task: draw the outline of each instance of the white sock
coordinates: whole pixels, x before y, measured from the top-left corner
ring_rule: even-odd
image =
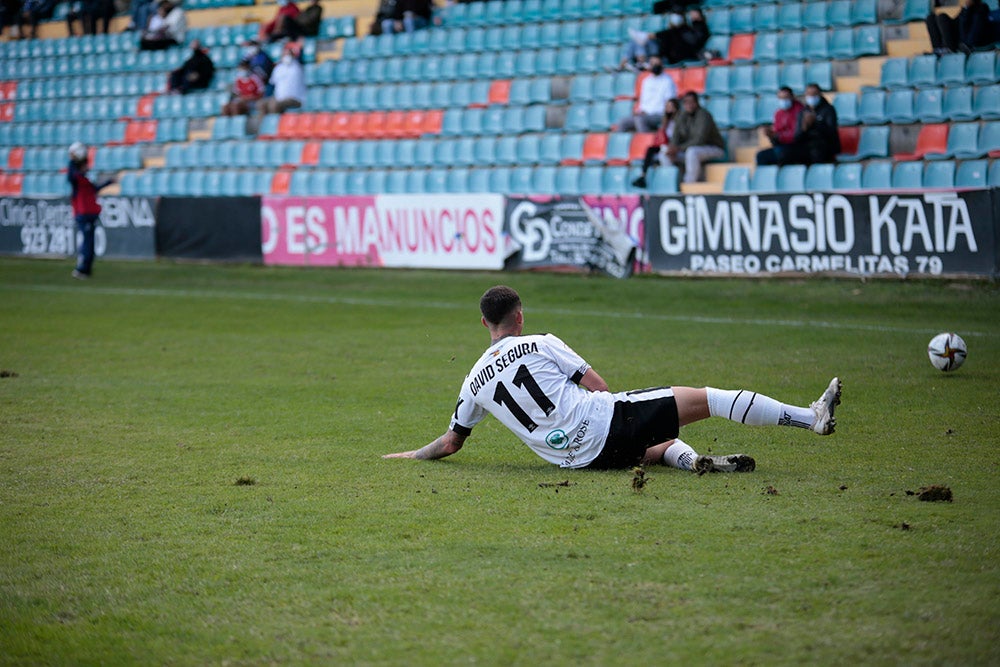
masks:
[[[746,390],[725,390],[706,388],[710,415],[725,418],[735,422],[751,425],[778,425],[810,428],[816,416],[810,407],[800,407],[787,405],[769,397]]]
[[[684,470],[692,470],[694,460],[698,454],[690,446],[678,438],[666,449],[662,457],[666,465]]]

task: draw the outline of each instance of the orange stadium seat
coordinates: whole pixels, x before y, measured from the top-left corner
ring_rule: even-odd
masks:
[[[506,79],[493,81],[490,85],[488,97],[488,104],[492,105],[496,104],[505,105],[509,104],[512,81]]]
[[[754,34],[740,34],[731,36],[729,50],[728,61],[732,62],[741,61],[748,61],[753,59],[754,51],[755,38]]]
[[[630,146],[629,153],[629,162],[642,161],[645,157],[646,152],[648,148],[652,143],[655,137],[655,133],[634,133]]]
[[[690,91],[697,92],[699,95],[705,92],[707,69],[706,67],[692,67],[683,69],[682,84],[678,86],[680,95]]]
[[[321,142],[317,141],[308,141],[303,146],[300,158],[300,163],[303,165],[317,165],[319,161],[319,157],[321,148]]]
[[[940,155],[947,153],[947,144],[949,129],[949,125],[944,123],[938,124],[926,124],[922,126],[918,135],[915,152],[907,154],[896,154],[893,158],[897,161],[905,161],[920,160],[929,155],[936,154]]]
[[[357,139],[365,136],[367,123],[367,114],[364,112],[354,112],[349,115],[346,127],[346,138]]]
[[[143,118],[151,118],[153,115],[153,108],[155,99],[158,95],[158,93],[153,93],[141,96],[136,104],[136,117]]]
[[[387,112],[383,111],[369,111],[365,118],[364,127],[362,136],[368,138],[376,139],[382,137],[387,123]]]
[[[345,139],[348,135],[348,127],[352,114],[348,112],[336,112],[332,114],[330,137],[336,139]]]
[[[403,138],[407,135],[405,126],[406,120],[406,113],[402,111],[390,111],[386,113],[384,127],[381,135],[388,138]]]
[[[316,112],[314,116],[313,136],[317,138],[331,138],[333,135],[333,126],[334,114],[330,112]]]
[[[585,138],[583,147],[582,158],[582,162],[598,162],[603,163],[607,155],[608,140],[609,138],[607,133],[590,133]]]
[[[271,194],[284,195],[288,195],[291,183],[292,171],[288,170],[279,170],[273,175],[271,183]]]

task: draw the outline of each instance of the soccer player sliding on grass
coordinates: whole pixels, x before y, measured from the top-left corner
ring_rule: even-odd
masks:
[[[546,461],[567,468],[616,469],[642,465],[662,464],[696,472],[749,472],[755,468],[755,460],[747,455],[702,456],[677,437],[680,427],[711,417],[723,417],[742,424],[794,426],[827,436],[835,431],[834,409],[840,402],[841,382],[834,377],[820,398],[807,407],[790,406],[752,391],[673,386],[614,393],[586,361],[553,334],[522,335],[524,322],[520,298],[514,289],[499,285],[488,290],[480,300],[483,324],[489,331],[492,343],[467,376],[448,431],[421,449],[387,455],[383,458],[439,459],[459,451],[473,428],[489,412]]]

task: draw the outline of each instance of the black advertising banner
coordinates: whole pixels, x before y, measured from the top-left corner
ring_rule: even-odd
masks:
[[[0,198],[0,254],[35,256],[71,256],[76,253],[77,237],[72,209],[68,198],[43,199],[27,198]],[[99,257],[137,259],[155,257],[154,235],[155,221],[153,202],[151,198],[107,196],[98,198],[102,208],[100,222],[95,231],[95,254]]]
[[[591,271],[601,271],[616,278],[626,278],[632,274],[638,249],[637,230],[630,229],[633,223],[641,220],[641,200],[637,197],[595,197],[507,197],[504,228],[513,250],[505,263],[505,269],[512,270],[555,268],[572,268]]]
[[[649,198],[646,205],[645,230],[648,257],[653,270],[699,274],[732,274],[825,273],[867,276],[925,276],[967,274],[989,276],[997,274],[996,248],[999,222],[995,213],[997,190],[944,192],[857,194],[821,193],[730,196],[700,195]]]
[[[156,246],[158,255],[174,258],[206,260],[243,261],[262,263],[261,234],[261,201],[259,197],[165,197],[160,200],[157,213]]]

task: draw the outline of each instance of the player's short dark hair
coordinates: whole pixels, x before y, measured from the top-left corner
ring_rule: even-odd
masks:
[[[512,288],[502,285],[491,287],[484,293],[480,301],[480,310],[487,322],[496,325],[502,324],[521,307],[521,301],[517,292]]]

